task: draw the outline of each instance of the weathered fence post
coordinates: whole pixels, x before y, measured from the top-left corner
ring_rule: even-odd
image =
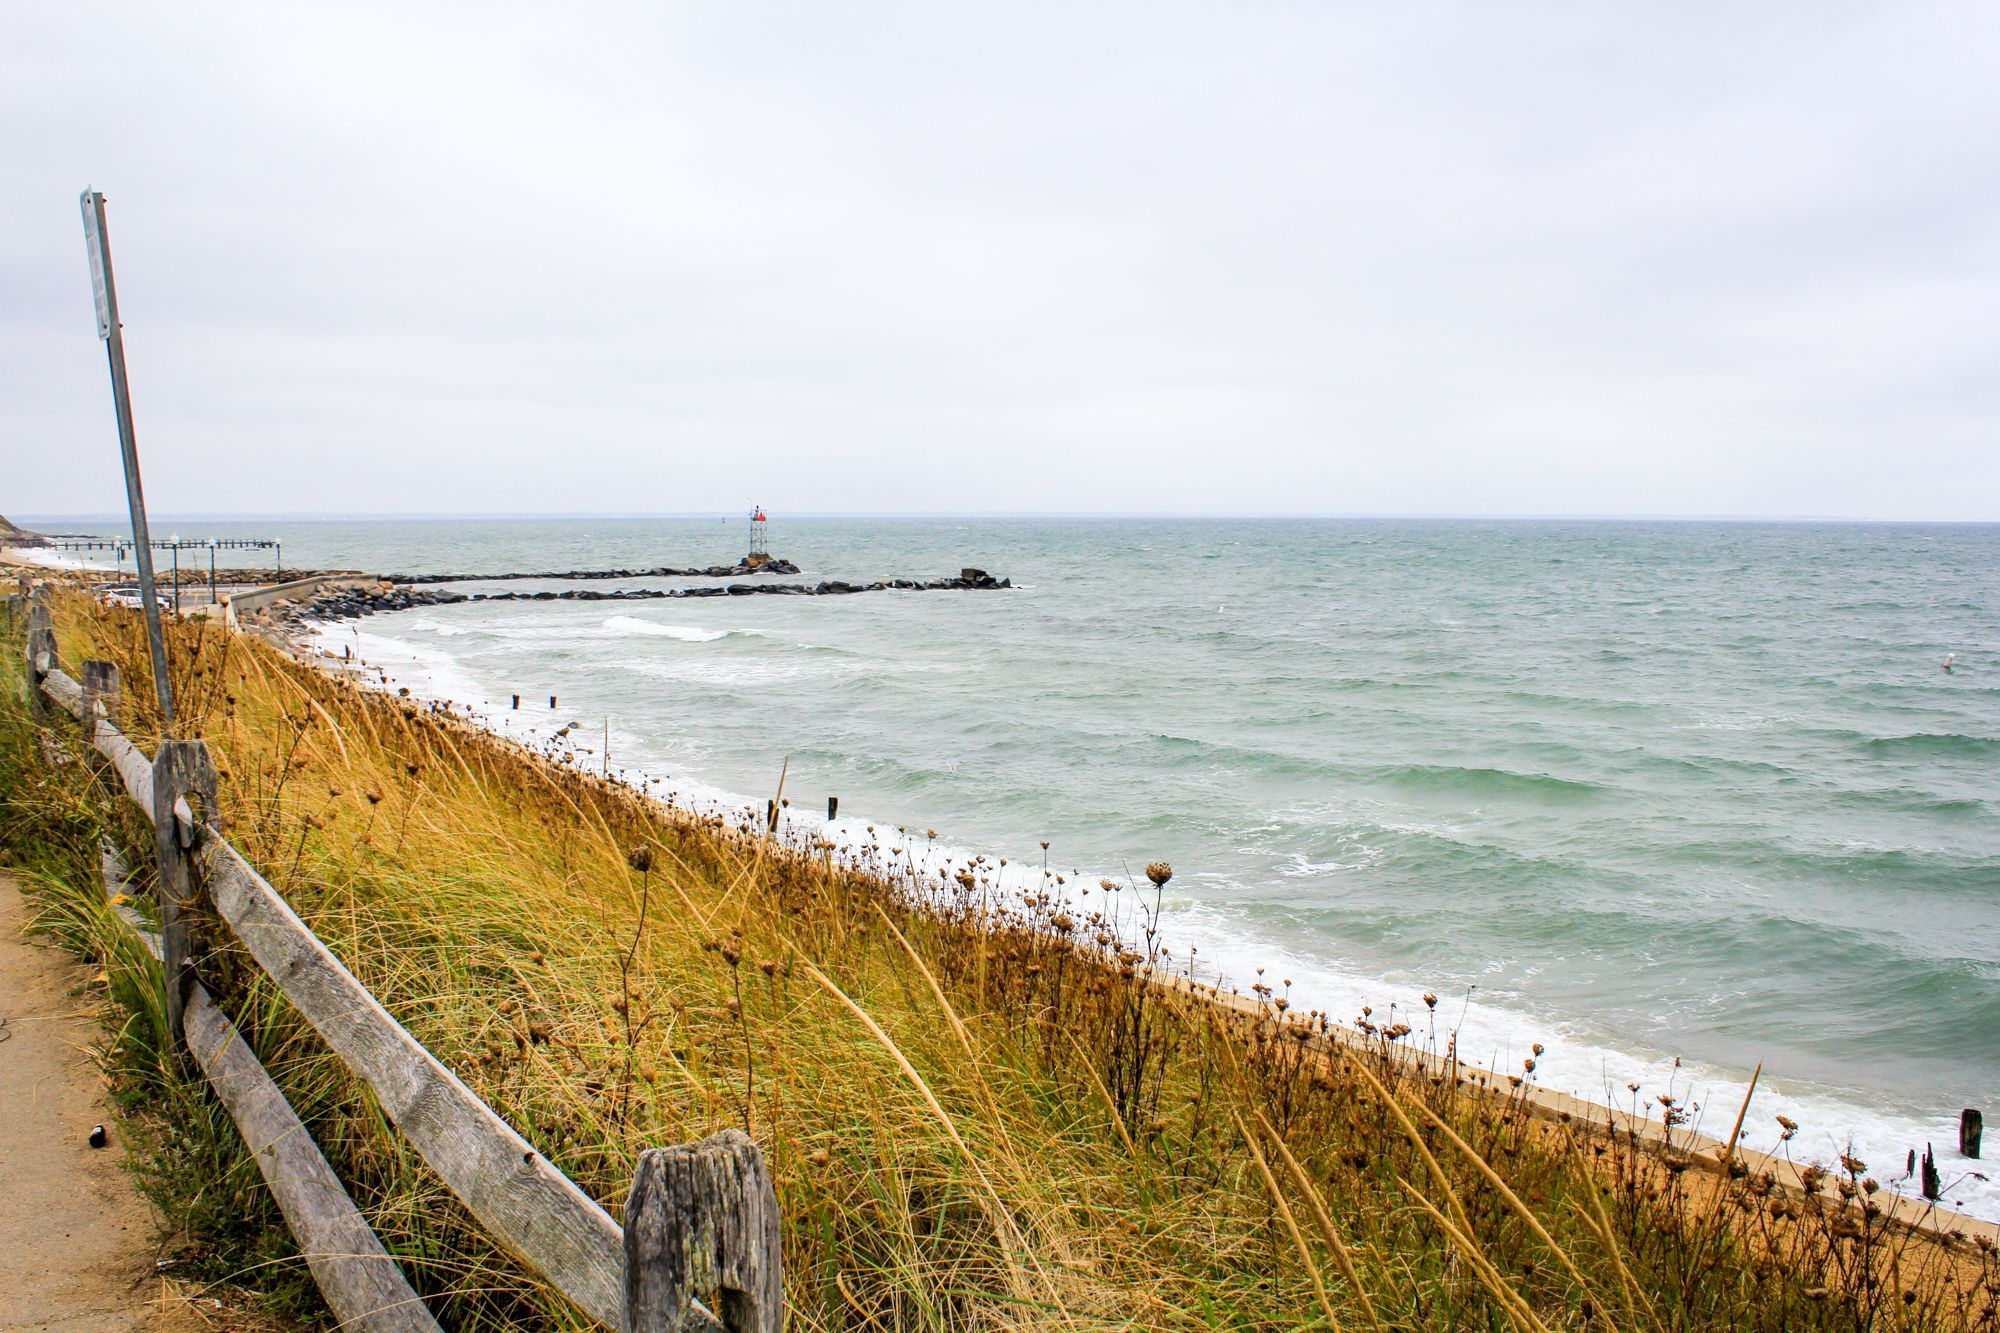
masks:
[[[195,979],[189,955],[188,926],[183,914],[193,906],[193,852],[198,848],[203,823],[218,822],[217,773],[204,741],[162,739],[153,764],[153,791],[159,887],[159,908],[170,1033],[177,1045],[183,1040],[183,1013]],[[193,794],[202,804],[198,814],[185,798]]]
[[[782,1333],[784,1321],[780,1221],[776,1195],[760,1148],[741,1130],[729,1129],[696,1143],[647,1150],[640,1157],[624,1217],[624,1333],[702,1333],[725,1328],[730,1333]],[[720,1319],[697,1299],[698,1293],[716,1292]]]
[[[58,647],[49,611],[38,591],[30,596],[26,625],[26,655],[30,673],[30,713],[39,720],[52,716],[52,707],[43,697],[41,686],[48,674],[59,667]]]
[[[1960,1123],[1960,1150],[1962,1155],[1968,1158],[1977,1159],[1981,1156],[1981,1143],[1983,1131],[1983,1115],[1978,1109],[1967,1108],[1962,1111]]]
[[[83,711],[81,720],[88,739],[95,739],[95,723],[101,719],[116,727],[121,723],[121,689],[119,668],[115,662],[102,659],[88,659],[81,663],[81,684]]]
[[[79,718],[85,741],[84,753],[86,761],[95,770],[108,798],[113,802],[117,801],[119,783],[114,771],[105,758],[95,750],[99,722],[104,721],[116,730],[121,720],[120,673],[116,663],[102,659],[87,659],[81,663],[81,712]]]

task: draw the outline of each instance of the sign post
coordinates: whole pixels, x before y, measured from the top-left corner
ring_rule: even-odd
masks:
[[[175,718],[161,618],[155,586],[151,544],[144,502],[105,217],[104,196],[87,188],[80,197],[96,307],[98,337],[106,341],[142,601],[147,627],[154,683],[164,734],[172,734]]]

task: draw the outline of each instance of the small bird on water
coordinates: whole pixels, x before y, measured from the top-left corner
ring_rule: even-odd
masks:
[[[89,1136],[88,1143],[93,1148],[102,1148],[106,1146],[107,1138],[105,1127],[100,1124],[94,1127]]]

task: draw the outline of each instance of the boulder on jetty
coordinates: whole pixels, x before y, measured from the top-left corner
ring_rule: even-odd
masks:
[[[304,605],[281,601],[280,607],[286,609],[282,618],[313,622],[359,618],[383,611],[403,611],[414,607],[454,604],[472,600],[466,594],[434,590],[419,590],[396,586],[385,580],[324,586]]]

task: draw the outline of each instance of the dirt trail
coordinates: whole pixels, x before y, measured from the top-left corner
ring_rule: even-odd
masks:
[[[162,1286],[155,1269],[156,1227],[124,1168],[116,1121],[97,1072],[84,1049],[98,1032],[87,1000],[70,994],[95,971],[56,948],[27,942],[20,931],[30,911],[13,879],[0,873],[0,1071],[0,1330],[50,1330],[54,1333],[155,1333],[202,1326],[184,1307],[162,1311]],[[100,1151],[88,1146],[91,1128],[105,1123],[111,1141]]]

